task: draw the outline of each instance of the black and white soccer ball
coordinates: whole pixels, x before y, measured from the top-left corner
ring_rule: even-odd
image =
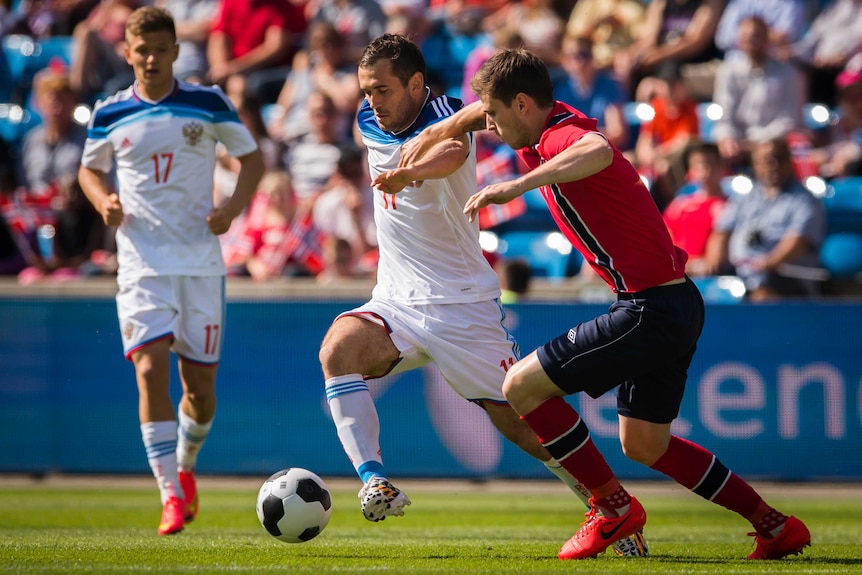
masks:
[[[305,469],[293,467],[282,470],[269,477],[260,488],[256,505],[256,512],[263,527],[273,536],[283,542],[298,543],[309,541],[321,533],[328,523],[332,509],[331,495],[324,482],[319,476]]]

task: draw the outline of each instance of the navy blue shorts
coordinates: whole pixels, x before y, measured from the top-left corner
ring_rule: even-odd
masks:
[[[689,369],[704,322],[704,305],[700,292],[688,277],[683,284],[656,287],[632,294],[620,294],[617,301],[610,306],[608,313],[581,324],[537,349],[538,359],[551,380],[569,395],[583,391],[595,399],[617,386],[618,414],[655,423],[671,423],[678,415]]]

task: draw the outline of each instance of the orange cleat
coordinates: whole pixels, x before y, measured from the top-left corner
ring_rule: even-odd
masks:
[[[193,521],[198,513],[199,501],[194,471],[179,471],[179,482],[184,494],[183,511],[183,518],[185,523],[189,523]]]
[[[183,503],[177,496],[170,496],[164,504],[162,515],[158,530],[158,535],[169,535],[178,533],[183,530],[184,526],[182,510]]]
[[[752,560],[761,560],[780,559],[789,555],[794,555],[802,553],[804,547],[811,545],[811,537],[808,529],[803,522],[793,516],[789,516],[782,531],[772,539],[767,539],[755,533],[748,534],[755,537],[755,550],[745,559]]]
[[[594,498],[589,499],[590,509],[585,515],[587,519],[569,541],[565,543],[558,553],[558,557],[563,560],[574,559],[581,559],[595,557],[619,540],[630,536],[642,530],[646,522],[645,508],[632,496],[628,512],[620,517],[607,517],[597,514]]]

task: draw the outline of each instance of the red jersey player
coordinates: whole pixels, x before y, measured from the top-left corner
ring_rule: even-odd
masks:
[[[608,313],[575,326],[531,353],[507,371],[503,389],[506,399],[538,436],[544,447],[593,494],[587,519],[559,552],[560,559],[581,559],[601,553],[617,539],[635,533],[647,522],[643,506],[624,489],[592,441],[585,422],[563,396],[583,391],[595,398],[616,387],[621,443],[626,456],[663,473],[699,495],[740,514],[755,526],[755,549],[747,559],[773,559],[800,552],[810,541],[809,531],[801,521],[771,508],[752,488],[703,447],[671,434],[671,423],[678,415],[688,371],[704,323],[704,306],[700,293],[684,272],[687,254],[672,242],[658,210],[634,168],[596,127],[596,121],[555,99],[545,63],[526,50],[506,50],[490,58],[472,78],[471,87],[481,100],[427,129],[424,135],[405,146],[401,162],[410,162],[441,137],[487,128],[497,133],[527,164],[531,171],[515,179],[485,187],[467,201],[464,212],[472,218],[484,205],[507,202],[534,188],[540,188],[561,231],[617,296]]]

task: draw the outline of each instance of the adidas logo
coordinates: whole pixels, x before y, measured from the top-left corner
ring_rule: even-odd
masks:
[[[127,138],[124,138],[120,146],[120,149],[123,149],[132,146],[132,142]]]

